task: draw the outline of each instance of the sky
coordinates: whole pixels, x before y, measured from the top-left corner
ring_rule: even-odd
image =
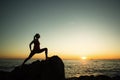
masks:
[[[120,59],[120,5],[120,1],[118,0],[1,0],[0,3],[0,54],[0,58],[26,58],[29,54],[30,52],[29,47],[29,43],[33,40],[33,36],[38,32],[41,36],[40,40],[41,46],[41,48],[47,47],[49,51],[49,56],[57,55],[64,59],[78,59],[84,56],[89,58],[90,59]],[[36,54],[33,58],[44,58],[44,52],[40,54]]]

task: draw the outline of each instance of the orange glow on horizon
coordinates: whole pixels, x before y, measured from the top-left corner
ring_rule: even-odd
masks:
[[[117,53],[117,55],[114,55],[114,53],[108,53],[104,54],[102,53],[101,55],[100,53],[96,54],[98,53],[94,54],[96,53],[92,54],[92,53],[87,55],[87,54],[84,56],[80,54],[67,54],[59,53],[53,54],[55,53],[49,53],[49,57],[56,55],[60,57],[62,59],[76,60],[83,59],[83,60],[86,59],[120,59],[120,54]],[[29,53],[9,53],[12,55],[0,54],[0,58],[23,58],[24,59],[28,57],[29,55]],[[41,59],[45,59],[45,56],[44,51],[43,53],[37,54],[36,54],[31,58],[34,59],[36,58]]]

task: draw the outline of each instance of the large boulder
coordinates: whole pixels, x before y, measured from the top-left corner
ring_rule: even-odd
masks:
[[[38,60],[32,63],[27,65],[21,66],[16,67],[10,74],[9,78],[13,80],[64,80],[65,78],[64,64],[62,60],[57,56],[54,56],[52,57],[47,60],[40,61]]]

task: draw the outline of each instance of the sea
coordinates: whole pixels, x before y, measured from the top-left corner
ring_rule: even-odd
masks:
[[[66,78],[75,77],[83,76],[88,75],[88,76],[91,75],[96,75],[94,76],[101,75],[105,75],[113,77],[116,76],[120,76],[120,59],[118,60],[63,60],[65,67],[65,76]],[[24,60],[22,59],[0,59],[0,72],[1,70],[4,71],[9,71],[9,72],[11,71],[17,66],[21,65]],[[37,59],[32,59],[30,60],[25,64],[33,63],[32,62],[36,60]]]

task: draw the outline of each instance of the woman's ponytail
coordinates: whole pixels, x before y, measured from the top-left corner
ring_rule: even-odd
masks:
[[[40,36],[37,32],[34,36],[34,40],[38,38],[40,38]]]

